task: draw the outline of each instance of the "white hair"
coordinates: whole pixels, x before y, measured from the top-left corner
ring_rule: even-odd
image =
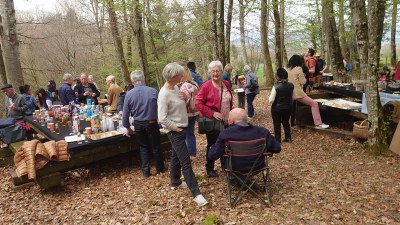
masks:
[[[111,75],[106,77],[106,81],[112,81],[110,82],[115,83],[115,76]]]
[[[145,80],[143,72],[140,70],[134,70],[136,71],[132,71],[130,75],[131,81],[134,82],[144,82]]]
[[[212,69],[212,68],[217,67],[219,67],[222,72],[223,70],[223,64],[218,60],[214,61],[213,61],[209,63],[208,68],[208,72],[210,73]]]
[[[184,68],[182,66],[175,62],[174,62],[166,65],[163,70],[162,75],[166,81],[169,81],[174,77],[178,75],[183,75],[184,73]]]
[[[244,68],[245,73],[246,72],[251,71],[251,67],[249,65],[245,65]]]
[[[67,73],[63,75],[63,81],[65,81],[69,79],[69,78],[73,76],[69,73]]]

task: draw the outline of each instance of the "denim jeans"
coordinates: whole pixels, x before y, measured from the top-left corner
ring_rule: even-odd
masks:
[[[181,170],[185,180],[191,192],[193,197],[195,197],[200,194],[201,194],[199,188],[195,175],[192,168],[190,159],[188,151],[186,145],[185,141],[186,137],[186,127],[184,130],[180,132],[170,131],[167,135],[172,145],[172,151],[170,167],[170,174],[171,186],[174,187],[179,186],[182,182],[180,178],[181,176]]]
[[[141,167],[143,174],[150,175],[149,151],[151,150],[153,154],[154,159],[156,163],[157,172],[164,172],[165,170],[164,160],[162,152],[160,148],[160,136],[159,127],[157,123],[150,123],[143,121],[138,121],[134,121],[135,132],[135,136],[140,148]]]
[[[255,98],[256,94],[254,93],[248,93],[250,94],[246,94],[247,105],[248,113],[248,117],[251,117],[251,119],[254,115],[254,111],[253,102]]]
[[[188,117],[188,125],[186,133],[186,143],[189,154],[189,155],[194,156],[196,156],[196,138],[194,133],[194,129],[197,116],[192,116],[194,117]]]

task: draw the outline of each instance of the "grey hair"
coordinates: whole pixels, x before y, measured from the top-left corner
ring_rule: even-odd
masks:
[[[249,65],[245,65],[244,68],[245,73],[246,72],[251,71],[251,67]]]
[[[63,81],[69,80],[67,79],[73,76],[69,73],[67,73],[63,75]]]
[[[208,68],[208,72],[210,73],[212,69],[212,68],[217,67],[219,67],[222,72],[223,70],[223,64],[218,60],[214,61],[213,61],[209,63]]]
[[[162,75],[166,81],[169,81],[174,77],[178,75],[183,75],[184,73],[184,68],[182,66],[175,62],[174,62],[166,65],[163,70]]]
[[[115,76],[111,75],[106,77],[106,81],[112,81],[110,82],[115,83]]]
[[[135,70],[133,71],[132,71],[130,75],[131,81],[136,82],[144,82],[145,80],[144,73],[140,70]]]

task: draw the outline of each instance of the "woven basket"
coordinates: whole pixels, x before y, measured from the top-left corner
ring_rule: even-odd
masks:
[[[365,120],[363,121],[358,121],[353,123],[353,136],[359,138],[364,139],[368,139],[369,121]]]

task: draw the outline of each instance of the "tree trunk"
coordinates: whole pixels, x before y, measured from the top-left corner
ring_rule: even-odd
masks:
[[[268,20],[269,5],[268,0],[261,0],[261,4],[260,25],[260,29],[261,43],[263,55],[264,69],[263,67],[265,78],[266,76],[266,86],[269,87],[273,86],[274,82],[274,75],[268,43],[268,26],[267,26],[269,19]]]
[[[154,33],[152,27],[153,22],[152,20],[149,1],[146,1],[146,14],[145,12],[147,23],[147,27],[149,32],[150,42],[153,54],[156,62],[160,62],[161,61],[159,57],[157,47],[155,43],[154,37]],[[156,66],[156,78],[158,89],[160,89],[164,83],[163,80],[161,72],[162,70],[160,67],[160,63],[156,63],[155,68]]]
[[[214,60],[217,59],[218,59],[219,53],[218,37],[217,20],[217,10],[218,4],[217,0],[216,0],[212,3],[211,16],[211,35],[213,50],[213,56]]]
[[[287,62],[286,54],[284,38],[284,34],[285,16],[285,7],[284,0],[280,0],[280,21],[281,25],[280,27],[281,35],[280,33],[281,41],[281,53],[282,59],[281,57],[282,67],[286,66],[285,65],[285,61]]]
[[[359,50],[360,58],[361,74],[367,74],[366,90],[365,90],[368,114],[368,119],[370,122],[369,137],[368,141],[369,145],[369,150],[371,153],[378,154],[387,148],[384,120],[381,110],[380,111],[381,106],[377,84],[377,71],[380,49],[382,32],[381,27],[383,23],[383,19],[379,19],[385,9],[385,0],[376,0],[368,2],[368,17],[367,19],[366,8],[364,0],[350,0],[350,4],[354,22],[356,29],[357,42]]]
[[[134,0],[134,18],[135,20],[134,33],[136,37],[137,44],[139,52],[140,64],[143,72],[145,76],[145,80],[147,85],[150,85],[150,77],[147,58],[147,55],[145,47],[145,40],[142,23],[142,13],[140,10],[140,1],[138,0]]]
[[[120,36],[118,28],[118,23],[114,7],[114,3],[113,0],[108,0],[107,2],[107,6],[108,10],[110,27],[113,39],[115,52],[117,57],[120,68],[121,74],[123,75],[124,81],[127,84],[131,83],[128,69],[127,64],[125,60],[124,54],[121,37]]]
[[[13,0],[0,0],[0,25],[2,26],[1,37],[1,44],[3,53],[3,57],[6,74],[7,82],[12,84],[15,88],[25,84],[22,73],[19,51],[19,45],[17,33],[16,29],[16,25],[15,12]]]
[[[125,0],[122,0],[122,7],[124,22],[125,31],[126,35],[125,34],[126,40],[126,46],[127,52],[126,57],[126,61],[128,69],[128,72],[132,67],[132,30],[130,27],[130,22],[127,10],[127,4]],[[130,4],[128,7],[131,8]]]
[[[273,12],[274,16],[275,32],[275,62],[276,68],[281,68],[282,66],[282,56],[281,29],[281,25],[279,13],[278,0],[272,0]]]
[[[224,25],[225,27],[224,20],[224,0],[218,0],[218,8],[219,12],[218,23],[218,35],[219,45],[218,43],[219,49],[219,56],[218,58],[222,63],[224,67],[226,63],[225,48],[225,36]]]
[[[99,2],[98,0],[90,0],[90,4],[92,8],[94,17],[95,18],[96,26],[99,36],[99,43],[101,51],[103,55],[103,59],[105,60],[104,53],[105,55],[103,36],[104,18],[104,10],[100,9]],[[100,10],[102,11],[102,15],[100,15]],[[104,62],[105,64],[105,61]]]
[[[344,0],[338,0],[339,16],[338,14],[339,20],[339,26],[338,30],[340,39],[339,37],[339,39],[341,48],[341,53],[342,57],[348,61],[349,61],[349,57],[346,46],[347,44],[345,33],[345,29],[344,10]]]
[[[352,67],[353,71],[357,70],[358,71],[359,71],[360,65],[360,61],[357,46],[357,40],[356,35],[352,35],[351,35],[349,47],[350,53],[350,60]],[[355,30],[354,21],[352,18],[353,15],[351,13],[351,24],[352,30]],[[358,77],[359,80],[362,77]],[[354,72],[353,75],[351,76],[354,76]],[[355,34],[355,32],[353,33]]]
[[[226,26],[225,45],[225,51],[226,63],[230,63],[230,37],[232,20],[233,4],[233,0],[227,0],[229,1],[228,5],[227,20]]]
[[[243,56],[244,64],[248,65],[249,63],[249,62],[246,49],[245,33],[244,24],[244,9],[243,0],[239,0],[239,14],[240,38],[241,45],[242,51]]]
[[[319,51],[321,55],[325,60],[325,62],[327,58],[325,48],[326,42],[326,38],[324,34],[324,23],[322,18],[321,20],[321,16],[320,3],[319,5],[320,0],[315,0],[316,12],[316,16],[318,29],[317,31],[319,35],[320,43],[320,47]]]
[[[397,62],[396,49],[396,45],[395,41],[396,35],[397,15],[397,12],[398,0],[392,0],[392,4],[393,8],[392,9],[391,28],[390,46],[391,52],[391,64],[394,68],[396,66]]]
[[[334,78],[340,81],[347,82],[345,76],[346,71],[344,67],[339,40],[339,36],[336,27],[335,19],[334,18],[333,5],[332,1],[328,0],[322,0],[322,8],[325,24],[325,34],[326,34],[330,58],[333,71],[332,70]]]
[[[0,85],[5,85],[3,84],[7,83],[7,79],[6,74],[5,66],[4,64],[2,51],[1,44],[0,45],[0,80],[1,84]],[[1,35],[1,24],[0,26],[0,37]]]

